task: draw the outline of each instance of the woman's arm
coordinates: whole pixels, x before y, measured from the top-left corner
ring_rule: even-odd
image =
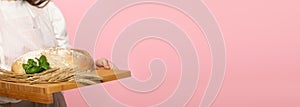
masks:
[[[54,32],[57,42],[58,47],[65,47],[70,48],[68,35],[66,29],[66,23],[63,15],[57,6],[52,2],[51,2],[44,8],[46,8],[49,14],[49,17],[52,23],[53,28]]]

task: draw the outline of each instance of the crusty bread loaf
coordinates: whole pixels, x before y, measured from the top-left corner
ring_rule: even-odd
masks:
[[[54,47],[53,48],[49,48],[33,51],[27,53],[23,55],[16,59],[12,65],[12,72],[14,72],[20,74],[25,74],[25,70],[23,69],[22,64],[27,63],[28,58],[29,59],[33,59],[38,58],[42,55],[44,55],[47,57],[47,61],[50,63],[50,67],[53,68],[64,68],[66,67],[73,68],[77,71],[83,71],[90,70],[94,68],[94,61],[92,58],[86,51],[77,49],[70,49]]]

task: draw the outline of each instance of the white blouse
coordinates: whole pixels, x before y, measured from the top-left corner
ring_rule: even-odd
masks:
[[[16,58],[21,55],[29,51],[36,50],[42,48],[52,47],[56,46],[61,47],[69,47],[68,41],[68,37],[66,31],[66,26],[64,18],[60,10],[56,7],[54,3],[50,2],[47,6],[41,9],[32,6],[28,3],[21,0],[10,1],[8,0],[0,0],[0,67],[4,69],[11,70],[11,65]],[[0,97],[0,104],[11,102],[14,103],[20,101],[18,100],[8,98]]]

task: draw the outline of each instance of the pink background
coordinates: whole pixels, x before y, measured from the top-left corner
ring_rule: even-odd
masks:
[[[300,65],[300,50],[299,46],[300,38],[300,9],[298,0],[213,0],[204,0],[207,6],[215,17],[220,27],[223,34],[227,51],[227,66],[225,79],[221,90],[215,101],[212,105],[214,107],[283,107],[287,106],[292,107],[299,107],[300,105],[299,98],[300,100]],[[54,0],[64,14],[67,22],[67,27],[72,44],[80,21],[84,15],[96,0]],[[64,92],[67,102],[70,107],[84,107],[88,105],[85,102],[81,97],[77,89],[73,90],[67,91]],[[201,94],[196,94],[188,105],[193,106],[197,105]]]

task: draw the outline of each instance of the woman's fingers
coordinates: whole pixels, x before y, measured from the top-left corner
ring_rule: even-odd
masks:
[[[105,62],[104,64],[105,60],[106,59],[101,58],[102,59],[97,59],[96,62],[96,66],[101,68],[105,68],[104,67]]]
[[[102,58],[97,60],[96,61],[96,66],[100,68],[109,69],[117,69],[117,67],[109,61],[106,59]]]
[[[102,62],[105,69],[110,69],[110,67],[108,61],[109,60],[103,59]]]

